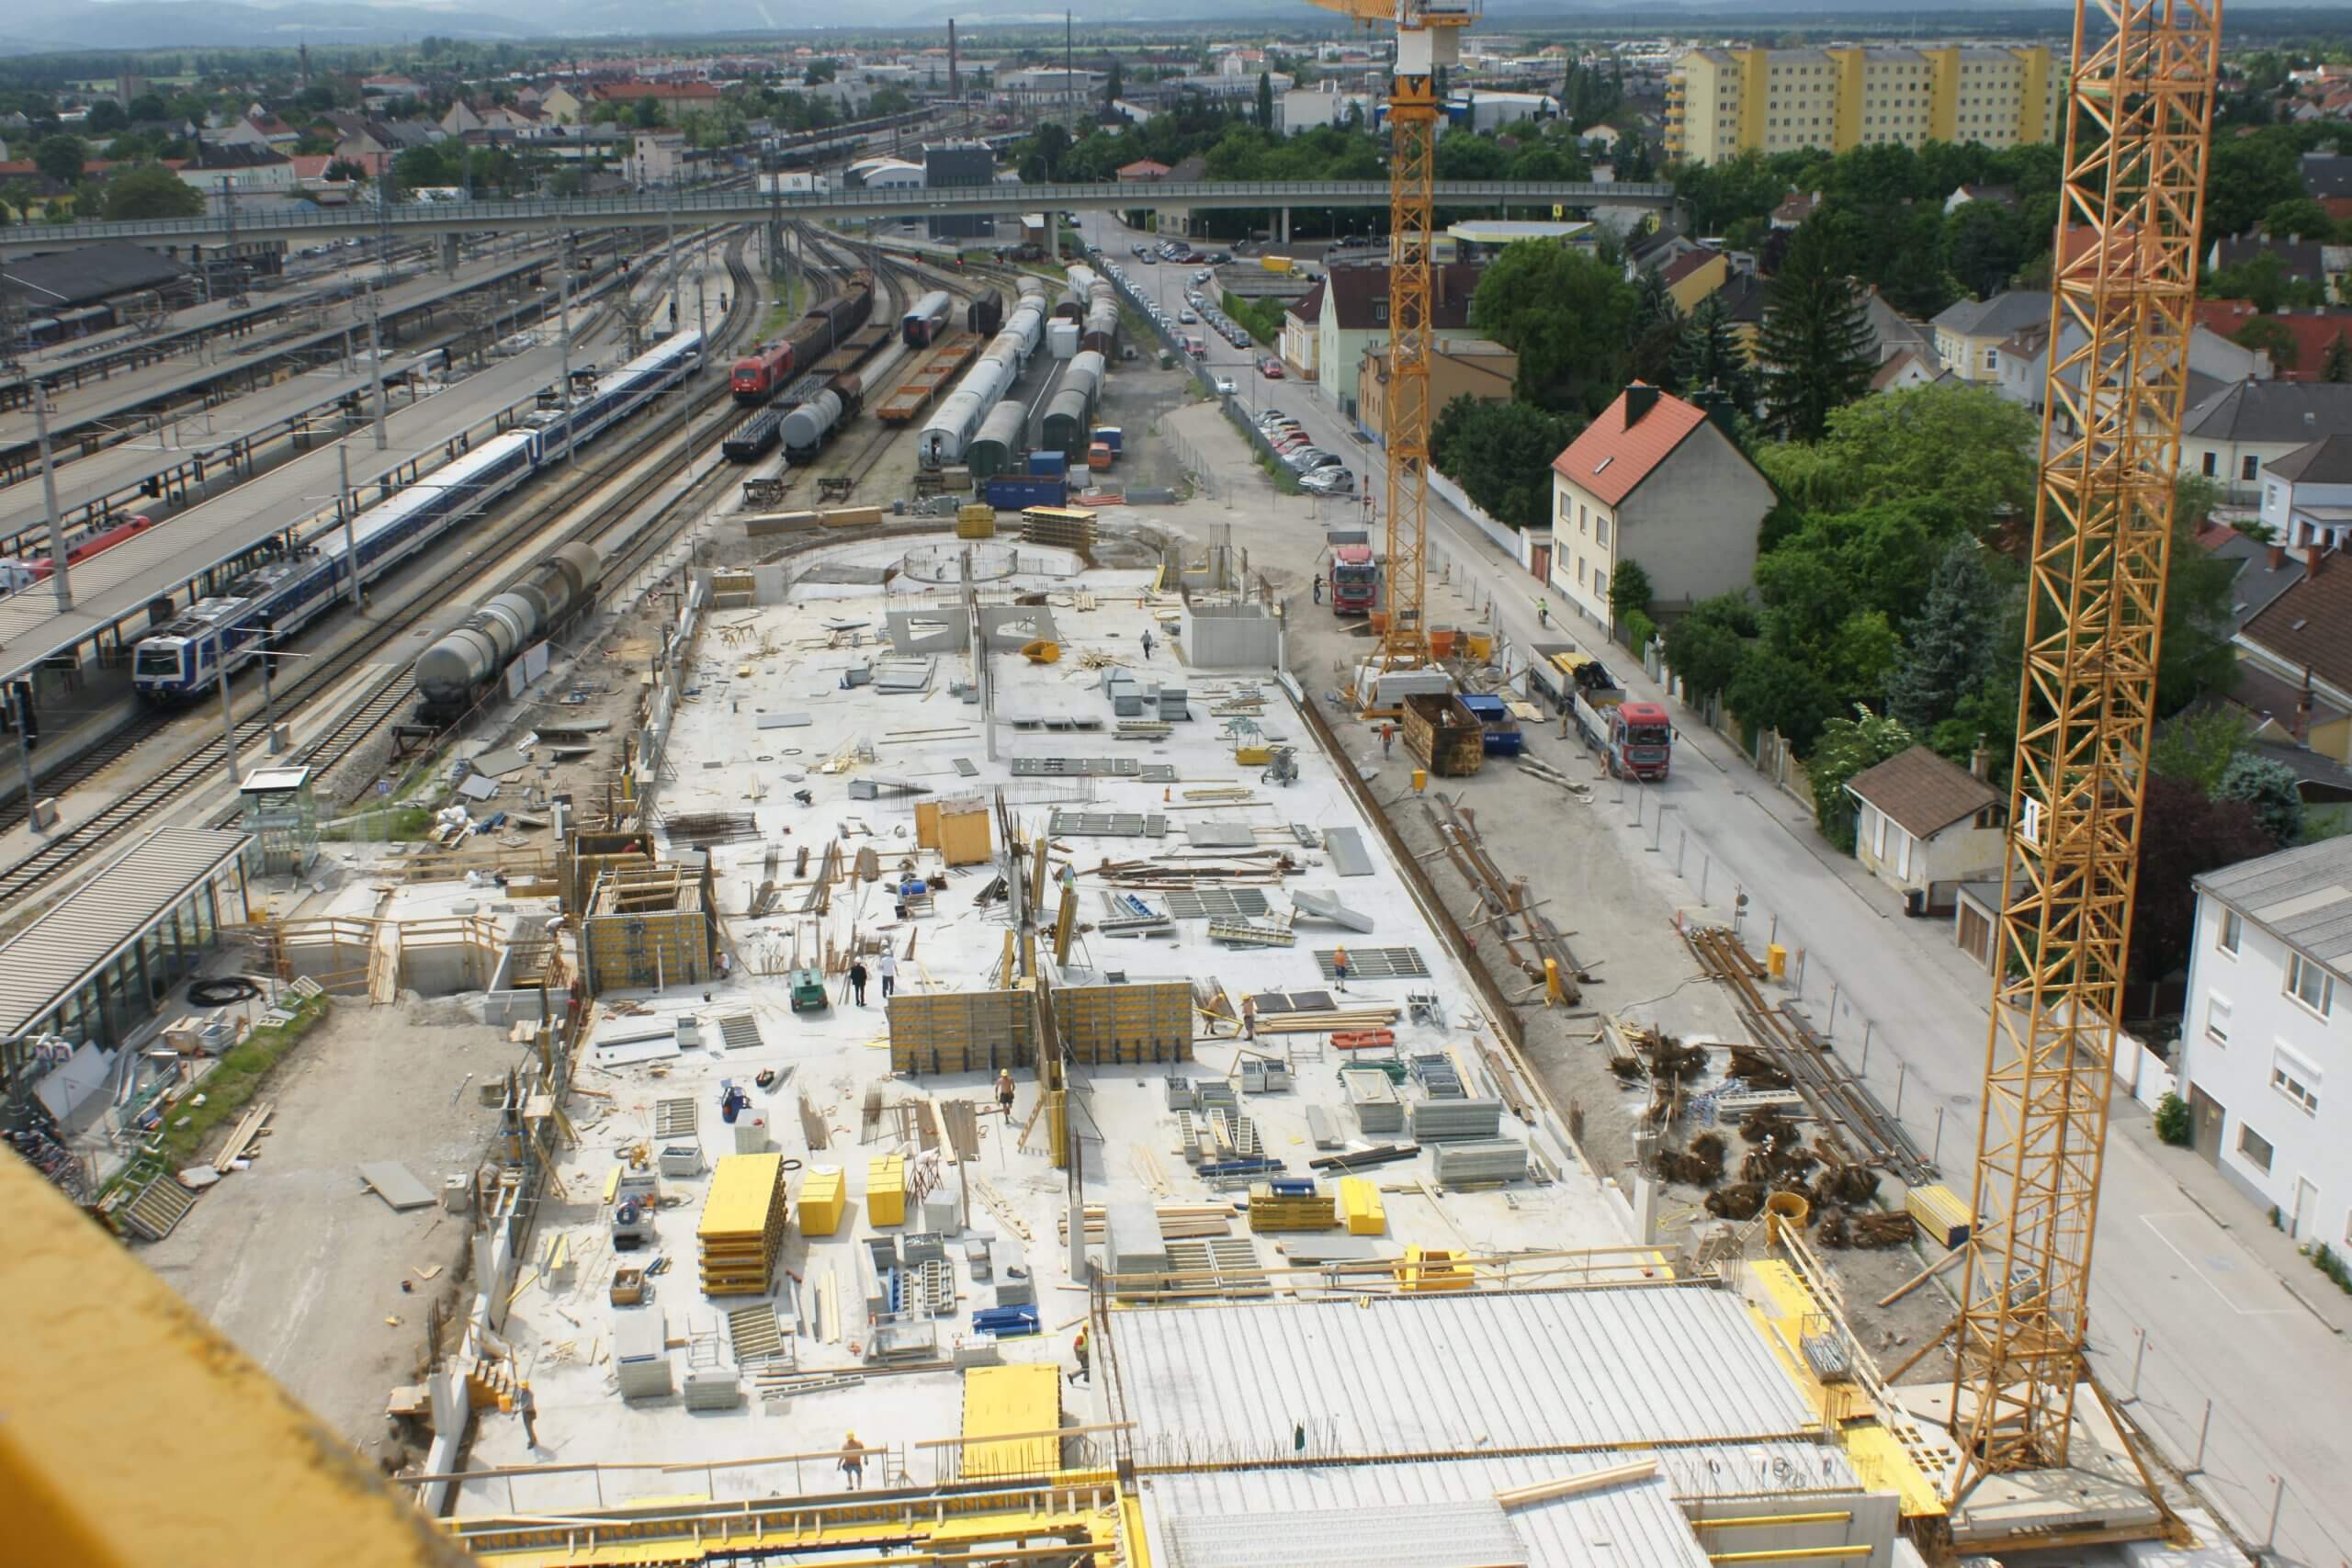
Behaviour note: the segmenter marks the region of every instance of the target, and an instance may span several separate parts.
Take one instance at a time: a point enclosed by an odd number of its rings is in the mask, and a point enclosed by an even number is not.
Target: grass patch
[[[417,841],[429,837],[434,813],[424,806],[409,805],[384,810],[370,811],[344,818],[320,826],[319,837],[323,840],[350,842],[399,841]]]
[[[323,995],[304,999],[288,1023],[255,1029],[223,1056],[198,1087],[206,1103],[167,1118],[163,1129],[158,1156],[167,1172],[190,1163],[214,1126],[234,1120],[254,1097],[269,1072],[328,1012],[331,999]]]
[[[801,312],[800,299],[804,287],[797,274],[784,281],[783,294],[763,318],[755,335],[758,340],[764,341],[774,338]]]
[[[1296,496],[1304,493],[1303,488],[1287,467],[1280,463],[1262,449],[1255,449],[1256,464],[1272,479],[1279,493],[1288,496]]]
[[[1228,290],[1222,293],[1223,310],[1230,319],[1243,327],[1252,339],[1263,346],[1272,347],[1280,340],[1285,310],[1281,302],[1269,298],[1247,299]]]

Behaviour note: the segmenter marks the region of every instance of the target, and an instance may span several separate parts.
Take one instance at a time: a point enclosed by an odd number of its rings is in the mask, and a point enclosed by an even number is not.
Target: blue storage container
[[[1028,473],[1033,476],[1059,478],[1067,474],[1069,463],[1067,455],[1057,450],[1041,449],[1031,452],[1028,458]]]
[[[1123,452],[1123,430],[1119,426],[1099,425],[1094,428],[1092,437],[1094,441],[1106,445],[1114,454]]]
[[[1000,477],[988,481],[985,495],[988,504],[999,511],[1018,511],[1035,506],[1062,506],[1067,504],[1067,485],[1061,479],[1038,477]]]

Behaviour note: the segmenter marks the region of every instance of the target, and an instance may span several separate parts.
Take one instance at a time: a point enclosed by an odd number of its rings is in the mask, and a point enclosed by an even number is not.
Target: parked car
[[[1324,467],[1300,476],[1298,482],[1305,489],[1312,492],[1325,494],[1351,494],[1355,489],[1355,478],[1352,471],[1343,467]]]

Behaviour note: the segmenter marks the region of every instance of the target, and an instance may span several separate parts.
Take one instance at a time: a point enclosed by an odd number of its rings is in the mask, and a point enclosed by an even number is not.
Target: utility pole
[[[350,578],[349,599],[355,609],[365,609],[365,600],[360,582],[360,565],[356,547],[355,520],[356,505],[351,491],[347,440],[339,440],[337,444],[339,483],[336,503],[338,520],[342,527]]]
[[[225,765],[231,784],[234,785],[240,783],[236,759],[236,747],[225,657],[225,627],[216,626],[215,634],[216,654],[216,672],[221,708]]]
[[[560,339],[562,378],[562,406],[565,422],[564,450],[567,464],[576,467],[571,423],[573,406],[571,363],[572,323],[571,310],[571,233],[568,230],[560,236],[560,304],[562,315]]]
[[[388,397],[384,379],[381,351],[379,299],[376,290],[371,289],[368,296],[369,314],[369,335],[374,406],[374,439],[376,447],[382,451],[388,445],[386,423]]]
[[[707,227],[701,232],[697,242],[697,280],[698,332],[707,346],[708,340],[707,307],[708,300],[707,250],[709,231]]]
[[[667,291],[669,295],[669,330],[674,333],[680,311],[679,254],[676,240],[678,192],[673,180],[666,219],[666,247],[668,252],[669,277]]]
[[[45,389],[40,380],[33,379],[28,387],[36,424],[54,592],[59,612],[67,612],[73,608],[62,519],[55,483],[52,455],[45,408]]]
[[[224,256],[232,276],[231,297],[232,303],[243,297],[243,291],[237,277],[238,264],[235,250],[234,189],[232,178],[224,174],[220,182],[224,231],[223,246]]]

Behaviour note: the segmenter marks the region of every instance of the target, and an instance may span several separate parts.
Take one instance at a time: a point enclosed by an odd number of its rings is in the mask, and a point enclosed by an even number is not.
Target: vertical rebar
[[[2129,1393],[2120,1403],[2126,1404],[2136,1402],[2139,1397],[2142,1371],[2148,1337],[2144,1328],[2135,1326],[2134,1331],[2136,1342]]]
[[[1940,1146],[1940,1139],[1945,1119],[1945,1107],[1938,1106],[1934,1137],[1929,1164],[1933,1166],[1939,1165]]]
[[[1897,1091],[1892,1114],[1898,1122],[1900,1119],[1905,1087],[1907,1081],[1907,1062],[1899,1061]]]
[[[1865,1034],[1862,1045],[1860,1071],[1860,1076],[1866,1078],[1870,1049],[1874,1030],[1874,1020],[1865,1017]]]
[[[1703,907],[1708,901],[1708,886],[1712,866],[1712,854],[1709,852],[1702,855],[1702,867],[1699,893],[1699,902]]]

